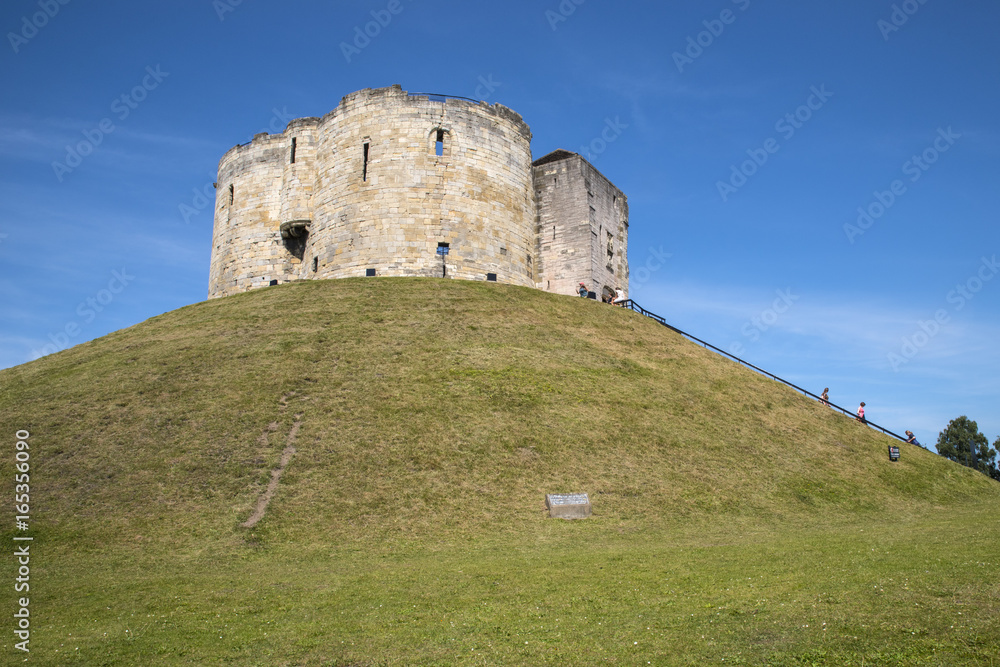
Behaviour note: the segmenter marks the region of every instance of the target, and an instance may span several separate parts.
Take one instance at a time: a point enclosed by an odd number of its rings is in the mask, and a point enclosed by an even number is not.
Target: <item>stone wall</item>
[[[627,260],[628,208],[626,196],[587,161],[577,154],[559,150],[539,159],[533,165],[537,216],[539,266],[537,288],[563,294],[576,294],[581,281],[601,298],[602,293],[612,294],[619,287],[628,295],[628,264]]]
[[[280,223],[282,166],[279,154],[283,152],[283,143],[279,137],[256,135],[252,143],[236,147],[228,153],[220,164],[217,186],[212,255],[208,296],[217,296],[247,289],[254,285],[259,285],[268,278],[287,273],[286,251],[280,246],[280,236],[277,232]]]
[[[222,296],[278,280],[364,276],[370,268],[380,276],[426,275],[485,281],[488,273],[505,283],[534,286],[534,204],[531,192],[530,129],[517,114],[506,107],[457,99],[441,101],[411,96],[395,87],[355,92],[322,119],[298,119],[279,135],[257,135],[250,144],[234,147],[220,162],[209,296]],[[443,258],[436,252],[440,242],[449,244],[449,254]],[[291,141],[295,140],[295,163],[291,162]]]

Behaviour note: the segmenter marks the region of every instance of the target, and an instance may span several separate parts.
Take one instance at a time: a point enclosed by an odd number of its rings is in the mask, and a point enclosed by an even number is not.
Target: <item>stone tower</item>
[[[627,261],[628,207],[625,195],[587,161],[577,154],[558,149],[534,162],[533,169],[538,228],[538,250],[539,256],[538,287],[547,291],[566,294],[574,293],[581,281],[603,296],[612,296],[616,287],[621,287],[627,295],[629,270]]]
[[[225,153],[219,164],[209,287],[209,298],[292,280],[362,276],[429,276],[496,281],[573,294],[578,283],[627,288],[627,206],[624,195],[579,155],[559,150],[531,164],[530,130],[519,115],[506,107],[461,99],[409,95],[398,86],[351,93],[326,117],[293,119],[281,135],[260,134]]]

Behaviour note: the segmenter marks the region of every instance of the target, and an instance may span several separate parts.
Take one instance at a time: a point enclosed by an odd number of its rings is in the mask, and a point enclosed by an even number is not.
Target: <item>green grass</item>
[[[0,457],[0,479],[13,484],[13,432],[32,431],[32,654],[38,664],[139,665],[462,665],[491,664],[995,665],[1000,654],[1000,484],[928,452],[903,444],[900,462],[888,462],[886,437],[690,343],[645,317],[597,303],[502,285],[426,279],[310,281],[197,304],[0,374],[0,416],[10,455]],[[276,466],[296,416],[302,421],[293,456],[264,519],[252,529],[242,528]],[[588,491],[595,515],[584,522],[547,520],[544,493]],[[3,660],[22,661],[3,621]],[[16,565],[0,558],[0,578],[12,582]]]

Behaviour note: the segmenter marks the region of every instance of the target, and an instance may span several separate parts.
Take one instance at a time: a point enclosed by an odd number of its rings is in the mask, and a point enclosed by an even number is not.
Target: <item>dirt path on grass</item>
[[[295,414],[295,420],[287,437],[285,446],[277,467],[271,473],[271,479],[266,489],[259,498],[255,509],[251,516],[241,526],[247,528],[251,528],[263,518],[268,506],[276,491],[282,474],[296,451],[294,444],[301,424],[301,414]],[[287,407],[287,396],[281,399],[282,407]],[[268,430],[275,430],[278,424],[272,424]],[[267,433],[260,437],[266,443]]]

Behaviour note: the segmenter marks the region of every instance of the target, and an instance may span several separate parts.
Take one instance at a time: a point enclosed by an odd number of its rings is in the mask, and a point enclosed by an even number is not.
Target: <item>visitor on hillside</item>
[[[829,406],[829,400],[828,394],[829,388],[824,388],[824,389],[820,397],[820,402],[824,405]]]
[[[865,424],[867,424],[867,421],[865,417],[865,411],[864,409],[866,404],[862,401],[859,407],[857,412],[857,416],[856,420]]]
[[[622,289],[618,287],[615,291],[615,296],[612,300],[612,304],[617,305],[624,307],[623,303],[627,300]]]
[[[905,433],[908,436],[906,442],[912,444],[923,447],[917,440],[914,435],[912,431],[906,430]]]
[[[587,298],[589,291],[583,282],[580,281],[578,291],[580,297]]]

